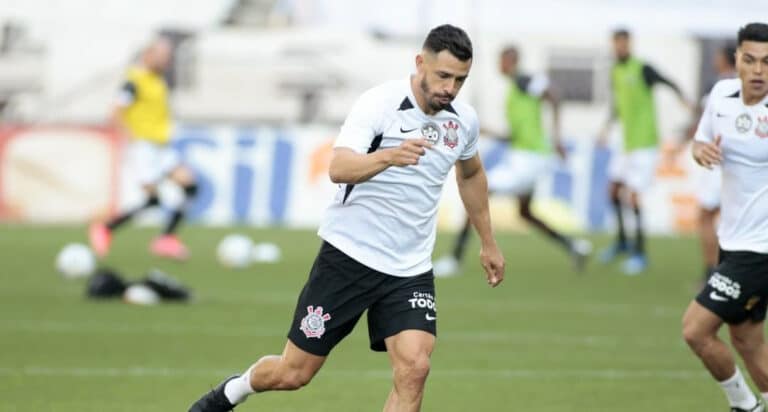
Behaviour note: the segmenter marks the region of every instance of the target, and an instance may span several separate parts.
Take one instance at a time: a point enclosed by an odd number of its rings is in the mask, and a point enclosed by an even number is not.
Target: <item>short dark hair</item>
[[[434,53],[438,53],[444,50],[448,50],[451,54],[461,61],[467,61],[473,57],[473,51],[471,42],[466,32],[462,28],[447,24],[435,27],[431,30],[424,41],[423,48]]]
[[[631,34],[629,30],[625,28],[618,28],[613,30],[612,37],[614,40],[620,38],[625,38],[629,39],[631,36]]]
[[[745,41],[768,42],[768,24],[760,23],[750,23],[740,28],[738,32],[737,41],[738,47]]]

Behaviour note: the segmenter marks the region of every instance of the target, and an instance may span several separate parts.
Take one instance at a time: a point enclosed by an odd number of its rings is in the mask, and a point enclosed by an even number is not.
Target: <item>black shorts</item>
[[[768,254],[763,254],[745,251],[726,251],[720,250],[720,262],[702,290],[696,298],[696,301],[716,314],[728,324],[738,324],[748,320],[755,322],[763,321],[766,317],[766,310],[768,306]]]
[[[432,271],[413,277],[396,277],[376,271],[356,261],[324,240],[313,265],[308,280],[299,297],[288,337],[295,345],[307,352],[320,356],[327,356],[334,347],[351,332],[363,312],[367,310],[368,329],[371,349],[375,351],[386,351],[384,339],[405,330],[413,329],[420,330],[436,335],[436,314],[434,280]]]

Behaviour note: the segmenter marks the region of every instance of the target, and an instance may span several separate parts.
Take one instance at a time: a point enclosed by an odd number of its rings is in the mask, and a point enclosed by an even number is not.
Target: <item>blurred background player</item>
[[[143,203],[119,214],[107,222],[93,224],[89,231],[90,242],[95,252],[102,256],[107,254],[111,245],[112,232],[131,220],[136,214],[147,209],[161,204],[157,185],[166,178],[173,183],[169,188],[169,196],[163,196],[163,204],[172,209],[161,235],[155,238],[150,245],[150,251],[156,255],[180,260],[188,257],[188,250],[175,234],[183,219],[187,203],[195,195],[197,188],[192,171],[181,165],[177,154],[169,145],[172,129],[168,87],[164,75],[170,64],[172,55],[172,45],[167,39],[159,38],[152,41],[143,51],[138,65],[129,69],[113,114],[112,122],[130,141],[126,152],[128,165],[141,185],[145,195]]]
[[[720,205],[722,175],[719,166],[715,166],[711,169],[703,168],[696,168],[696,193],[698,208],[698,228],[704,264],[703,280],[706,281],[712,273],[718,262],[718,246],[715,223],[719,213]],[[718,49],[713,58],[712,64],[717,76],[718,81],[725,79],[737,77],[735,67],[735,58],[736,48],[732,45],[727,45]],[[702,97],[700,106],[697,111],[696,119],[692,129],[689,134],[689,138],[693,138],[696,124],[703,113],[709,94]],[[713,85],[704,89],[710,91]]]
[[[554,166],[553,147],[563,161],[567,154],[561,140],[559,114],[559,100],[547,76],[540,74],[531,76],[518,72],[519,54],[517,47],[507,46],[500,55],[500,71],[510,82],[506,103],[506,116],[509,132],[510,149],[505,152],[503,163],[489,172],[489,189],[491,193],[515,196],[518,200],[520,216],[527,222],[553,240],[573,257],[575,267],[580,271],[593,247],[589,242],[582,239],[574,240],[558,232],[534,215],[531,206],[536,183],[540,177],[551,172]],[[457,274],[470,235],[471,225],[468,219],[457,238],[453,253],[437,260],[434,267],[435,275],[441,277],[449,276]],[[548,138],[542,120],[542,100],[551,104],[553,113],[552,142]]]
[[[632,56],[630,32],[620,28],[613,33],[613,50],[616,61],[611,73],[613,96],[613,100],[610,114],[599,136],[598,143],[605,146],[613,122],[617,117],[622,127],[623,139],[623,151],[613,155],[609,166],[610,198],[616,214],[617,236],[615,243],[602,252],[600,258],[603,263],[608,263],[626,252],[630,255],[623,265],[624,273],[630,275],[639,274],[647,268],[647,261],[640,199],[640,195],[652,184],[658,157],[657,148],[659,143],[654,100],[652,89],[657,84],[667,85],[677,94],[683,104],[689,108],[693,106],[686,100],[678,86],[663,76],[651,66]],[[625,231],[623,216],[624,206],[629,206],[634,213],[636,235],[632,244],[628,241]]]
[[[691,301],[683,318],[683,335],[690,348],[700,359],[713,378],[719,382],[728,400],[732,412],[765,412],[765,405],[754,395],[737,365],[729,348],[718,336],[719,329],[727,322],[732,345],[742,359],[755,385],[762,394],[763,400],[768,400],[768,346],[765,341],[764,328],[768,299],[768,143],[768,24],[752,23],[741,28],[738,33],[737,67],[739,78],[721,80],[712,89],[694,138],[693,157],[699,165],[708,168],[720,164],[722,169],[722,220],[719,226],[718,235],[722,255],[715,271],[695,299]]]

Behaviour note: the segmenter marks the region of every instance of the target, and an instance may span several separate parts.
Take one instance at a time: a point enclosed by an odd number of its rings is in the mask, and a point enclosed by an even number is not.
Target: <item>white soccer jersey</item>
[[[696,132],[695,140],[705,142],[713,142],[717,136],[721,137],[721,149],[723,154],[722,169],[722,185],[721,218],[718,233],[721,248],[730,251],[750,251],[760,253],[768,253],[768,96],[758,104],[750,106],[744,104],[741,94],[741,81],[737,79],[729,79],[720,81],[714,86]]]
[[[386,83],[365,92],[354,105],[344,123],[334,146],[348,148],[362,154],[399,146],[406,139],[424,137],[435,145],[419,160],[419,165],[403,167],[392,166],[365,182],[354,185],[341,185],[332,205],[328,208],[318,232],[319,236],[362,264],[389,275],[404,277],[414,276],[430,271],[435,238],[438,204],[446,177],[456,161],[470,159],[476,154],[479,129],[477,115],[469,105],[454,101],[450,107],[432,116],[426,115],[417,104],[410,86],[410,79]]]

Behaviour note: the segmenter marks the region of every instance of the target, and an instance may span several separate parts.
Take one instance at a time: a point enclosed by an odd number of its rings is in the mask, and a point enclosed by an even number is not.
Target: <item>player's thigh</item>
[[[308,279],[298,299],[288,337],[292,343],[304,351],[317,356],[327,356],[333,348],[351,332],[362,314],[375,300],[378,286],[387,279],[383,275],[364,266],[327,242],[323,242],[312,268]]]
[[[611,156],[609,161],[607,173],[610,182],[624,182],[626,178],[627,172],[627,155],[622,151],[616,150],[611,153]]]
[[[398,333],[385,339],[385,343],[390,360],[394,369],[406,369],[415,368],[424,371],[428,371],[430,366],[429,361],[435,345],[436,337],[431,333],[420,330],[408,329]]]
[[[723,323],[723,321],[720,316],[701,304],[696,300],[692,300],[683,316],[682,323],[683,334],[686,340],[695,340],[700,338],[712,336],[716,335]]]
[[[408,278],[389,277],[385,286],[386,292],[368,309],[368,325],[371,350],[382,351],[388,350],[385,343],[386,339],[407,330],[418,330],[436,336],[437,309],[433,273],[430,271],[421,275]]]
[[[169,178],[179,185],[184,186],[188,186],[194,184],[195,178],[193,171],[189,167],[182,164],[177,164],[171,168],[168,174]]]
[[[627,168],[624,182],[633,193],[640,194],[646,191],[653,183],[655,177],[658,161],[658,153],[656,149],[653,148],[649,149],[641,149],[633,151],[627,154]]]

